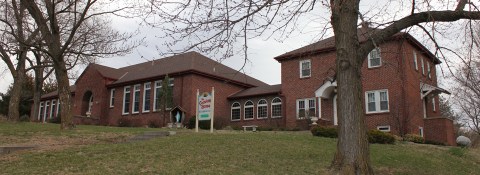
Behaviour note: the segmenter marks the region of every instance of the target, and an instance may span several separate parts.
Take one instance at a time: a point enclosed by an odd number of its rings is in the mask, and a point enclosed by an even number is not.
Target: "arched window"
[[[232,121],[236,121],[240,120],[240,116],[241,110],[240,103],[236,102],[234,102],[231,107],[231,119]]]
[[[246,102],[244,108],[244,119],[246,120],[250,120],[254,118],[254,103],[250,100]]]
[[[277,118],[282,117],[282,100],[278,97],[277,97],[273,99],[271,104],[272,114],[271,112],[272,118]]]
[[[267,112],[268,104],[266,100],[263,99],[259,101],[257,105],[257,119],[262,119],[267,118]]]

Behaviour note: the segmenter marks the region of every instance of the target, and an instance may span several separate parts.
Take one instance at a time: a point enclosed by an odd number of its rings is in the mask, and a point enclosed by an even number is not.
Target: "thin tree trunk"
[[[19,107],[21,99],[22,91],[24,86],[26,73],[25,72],[25,62],[26,54],[25,52],[18,54],[18,61],[17,66],[16,73],[14,77],[14,81],[10,97],[8,115],[8,119],[12,121],[18,121],[20,116],[19,115]]]
[[[33,110],[34,110],[32,114],[34,115],[32,116],[31,117],[31,121],[35,121],[39,114],[39,106],[41,98],[42,93],[43,81],[43,68],[39,68],[34,70],[35,74],[33,98],[33,102],[34,107]]]
[[[363,55],[359,51],[359,43],[357,33],[357,27],[359,2],[347,1],[335,1],[332,5],[332,25],[334,30],[336,46],[336,62],[338,90],[338,99],[337,103],[339,111],[337,110],[339,121],[339,136],[337,144],[337,151],[331,166],[333,173],[344,174],[374,174],[370,165],[369,150],[369,145],[367,135],[367,131],[364,118],[362,103],[362,91],[361,74],[362,60]]]

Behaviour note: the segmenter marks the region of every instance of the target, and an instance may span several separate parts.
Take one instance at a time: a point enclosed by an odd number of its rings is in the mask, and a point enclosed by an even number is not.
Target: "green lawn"
[[[19,143],[28,143],[28,139],[47,137],[85,138],[94,137],[98,140],[82,146],[72,146],[61,149],[42,151],[35,150],[31,151],[14,153],[0,158],[0,174],[325,174],[335,151],[336,140],[311,136],[310,132],[263,132],[219,131],[213,134],[207,132],[195,133],[189,130],[181,130],[177,135],[140,142],[124,143],[106,141],[97,135],[119,135],[126,137],[149,130],[158,130],[160,129],[103,127],[95,126],[79,126],[73,131],[59,131],[58,125],[50,124],[33,124],[29,123],[11,124],[0,123],[0,137],[18,138]],[[454,148],[412,144],[399,143],[395,145],[382,145],[372,144],[371,149],[371,157],[374,168],[377,174],[480,174],[480,155],[479,150],[463,150]],[[9,144],[0,141],[0,145]]]

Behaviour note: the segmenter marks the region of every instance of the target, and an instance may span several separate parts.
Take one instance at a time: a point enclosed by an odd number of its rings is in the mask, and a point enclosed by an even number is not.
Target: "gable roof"
[[[335,37],[334,36],[321,40],[315,43],[299,48],[289,52],[287,52],[274,58],[278,61],[297,58],[327,52],[334,51],[336,50],[335,45]],[[402,39],[402,38],[406,39],[415,47],[421,50],[431,58],[437,64],[441,63],[439,59],[435,57],[432,53],[417,40],[409,34],[404,32],[399,32],[391,37],[389,40],[396,39]],[[358,28],[357,33],[360,42],[364,42],[368,40],[368,36],[375,33],[378,29],[369,28],[367,29],[363,28]]]
[[[238,92],[229,96],[228,98],[230,99],[234,99],[238,98],[256,96],[263,95],[276,94],[280,94],[281,92],[281,84],[276,84],[278,85],[270,85],[255,87],[246,89]]]
[[[240,72],[204,56],[194,51],[172,56],[147,62],[121,68],[117,70],[124,72],[119,79],[111,84],[111,86],[119,86],[141,80],[148,80],[157,78],[168,74],[169,76],[188,73],[194,73],[203,75],[242,85],[248,87],[263,86],[268,84]],[[109,70],[113,74],[117,76],[119,75],[116,71]]]

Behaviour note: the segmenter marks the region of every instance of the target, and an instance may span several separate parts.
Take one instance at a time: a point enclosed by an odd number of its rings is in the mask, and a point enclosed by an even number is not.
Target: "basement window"
[[[377,126],[377,130],[384,132],[390,132],[390,126],[388,125],[384,126]]]

